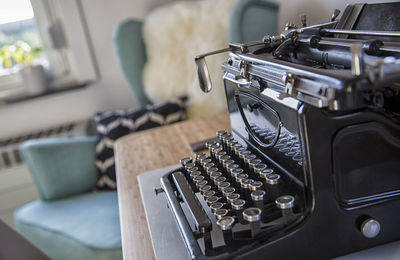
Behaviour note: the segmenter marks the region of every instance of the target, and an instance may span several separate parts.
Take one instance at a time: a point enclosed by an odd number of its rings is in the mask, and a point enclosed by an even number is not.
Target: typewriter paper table
[[[214,137],[217,130],[224,129],[230,129],[228,115],[224,113],[208,118],[197,119],[144,131],[126,136],[118,140],[115,144],[119,209],[120,213],[121,228],[123,255],[124,259],[154,259],[154,255],[149,233],[144,209],[142,203],[137,177],[141,173],[165,167],[171,165],[176,164],[180,158],[193,154],[188,145],[193,143]]]

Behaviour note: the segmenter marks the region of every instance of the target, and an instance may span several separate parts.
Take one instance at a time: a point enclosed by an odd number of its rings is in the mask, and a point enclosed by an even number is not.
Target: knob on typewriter
[[[181,159],[180,158],[180,162],[183,167],[188,163],[192,162],[192,158],[190,157],[185,157]]]
[[[251,234],[252,238],[254,238],[260,233],[261,229],[261,210],[258,208],[252,207],[244,210],[242,214],[244,219],[245,220],[250,223]]]
[[[225,216],[218,220],[217,223],[218,227],[222,230],[225,244],[228,245],[228,246],[233,244],[233,235],[232,228],[234,224],[235,220],[233,217],[229,216]]]
[[[224,208],[223,208],[216,210],[214,213],[215,217],[216,215],[217,220],[219,220],[223,217],[227,216],[227,215],[229,212],[229,210]]]
[[[265,176],[264,180],[266,189],[268,193],[270,199],[273,201],[279,196],[279,189],[280,175],[276,174],[270,174],[266,176]]]
[[[235,193],[235,188],[233,187],[230,187],[226,188],[223,190],[222,191],[223,196],[226,198],[231,194]]]
[[[251,196],[254,206],[262,210],[263,210],[264,206],[264,201],[266,193],[265,191],[261,190],[255,190],[257,191],[252,191]]]
[[[294,217],[293,210],[295,199],[293,196],[289,195],[285,195],[277,198],[275,201],[277,207],[282,210],[282,215],[284,223],[286,224],[290,223],[290,222],[293,218]]]
[[[242,199],[237,199],[231,202],[231,206],[236,215],[237,219],[238,219],[239,223],[243,224],[247,224],[247,223],[244,219],[242,214],[246,203],[246,201]]]
[[[218,210],[223,208],[225,204],[221,202],[215,202],[211,204],[210,207],[211,211],[214,213]]]

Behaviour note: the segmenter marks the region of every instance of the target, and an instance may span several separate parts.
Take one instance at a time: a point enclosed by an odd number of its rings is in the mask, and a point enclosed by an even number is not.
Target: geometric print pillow
[[[107,190],[116,189],[116,183],[115,164],[113,143],[119,138],[130,133],[136,132],[181,121],[186,119],[186,96],[175,100],[156,105],[149,105],[141,109],[129,109],[110,111],[97,113],[94,118],[96,125],[97,134],[96,155],[96,165],[99,171],[99,178],[97,184],[97,189]]]

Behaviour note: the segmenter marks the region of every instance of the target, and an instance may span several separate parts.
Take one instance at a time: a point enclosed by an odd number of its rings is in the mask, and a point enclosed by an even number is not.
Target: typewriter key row
[[[203,152],[195,153],[193,158],[190,157],[182,158],[180,162],[184,168],[188,182],[194,190],[202,195],[207,205],[215,216],[218,225],[223,232],[227,245],[232,239],[232,228],[237,223],[249,226],[252,239],[261,232],[261,224],[282,217],[283,224],[289,224],[293,217],[293,208],[295,201],[293,196],[280,194],[279,187],[282,177],[278,174],[264,162],[234,139],[232,135],[225,131],[218,131],[217,135],[219,142],[214,141],[205,144],[210,153],[208,155]],[[280,215],[275,213],[280,211]]]
[[[279,136],[278,140],[274,146],[275,149],[282,153],[286,156],[291,158],[295,161],[300,165],[302,165],[302,160],[300,144],[299,140],[296,136],[292,135],[285,131],[283,131]],[[256,124],[251,124],[251,128],[257,137],[263,142],[269,144],[275,139],[276,133],[269,129],[260,129]]]

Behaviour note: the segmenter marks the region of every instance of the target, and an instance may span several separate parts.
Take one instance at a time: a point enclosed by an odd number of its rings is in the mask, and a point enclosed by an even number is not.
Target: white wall
[[[82,0],[82,4],[90,38],[93,44],[95,57],[99,70],[100,78],[96,83],[89,87],[82,90],[67,92],[61,94],[51,95],[27,101],[11,104],[4,106],[0,106],[0,139],[6,137],[26,133],[27,131],[38,130],[68,122],[90,118],[96,111],[128,107],[134,106],[134,97],[118,66],[117,60],[113,50],[112,35],[114,30],[118,23],[131,17],[142,19],[148,11],[158,5],[170,2],[173,0],[118,0],[114,1],[100,0]]]

